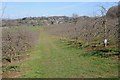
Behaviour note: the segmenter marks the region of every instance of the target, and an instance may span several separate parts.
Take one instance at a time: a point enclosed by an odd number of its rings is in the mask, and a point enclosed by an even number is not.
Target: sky
[[[73,13],[78,14],[80,16],[96,16],[100,15],[100,8],[101,10],[100,6],[104,6],[107,10],[111,7],[115,5],[117,5],[117,3],[115,2],[3,2],[2,5],[3,10],[1,11],[4,11],[3,18],[15,19],[19,18],[28,17],[33,17],[48,16],[72,16]]]

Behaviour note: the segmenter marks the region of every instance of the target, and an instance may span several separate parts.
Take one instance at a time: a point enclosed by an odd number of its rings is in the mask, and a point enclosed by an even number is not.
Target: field
[[[35,29],[32,27],[31,27],[27,30],[34,31],[39,30],[38,43],[34,46],[26,53],[30,55],[30,56],[24,59],[19,62],[15,62],[11,63],[7,66],[8,70],[6,70],[3,76],[3,77],[7,77],[28,78],[99,78],[97,77],[106,78],[117,78],[118,76],[118,59],[115,59],[118,57],[106,57],[108,58],[91,55],[87,55],[91,53],[79,48],[74,47],[70,47],[65,41],[61,40],[61,37],[53,35],[50,35],[48,31],[47,32],[47,27],[38,27]]]
[[[111,80],[119,78],[119,69],[120,63],[119,65],[120,47],[120,36],[119,32],[120,28],[119,21],[120,15],[119,6],[114,3],[110,5],[103,3],[90,3],[80,3],[74,2],[76,3],[44,3],[40,3],[12,3],[12,2],[7,5],[7,9],[3,4],[2,20],[0,29],[1,35],[0,33],[1,42],[0,46],[2,55],[1,60],[2,58],[2,63],[0,63],[2,69],[1,73],[3,79],[10,78],[19,78],[23,79],[23,78],[27,79],[32,78],[85,78],[101,78],[99,79],[107,78],[111,78]],[[56,16],[58,12],[62,16]],[[9,18],[9,14],[14,16]],[[44,14],[49,16],[41,16]],[[18,15],[17,13],[23,13]],[[31,13],[28,16],[27,13]],[[96,6],[98,4],[99,8]],[[13,9],[14,6],[14,11]],[[45,10],[45,14],[44,13]]]

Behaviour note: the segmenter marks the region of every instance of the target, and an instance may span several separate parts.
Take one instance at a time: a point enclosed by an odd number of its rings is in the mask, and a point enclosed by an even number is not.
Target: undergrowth
[[[71,47],[72,48],[81,49],[86,51],[87,52],[82,55],[85,56],[94,56],[98,57],[105,58],[116,56],[120,56],[119,55],[120,50],[115,47],[112,47],[112,48],[108,46],[109,47],[105,47],[102,45],[98,45],[98,46],[91,44],[85,44],[82,42],[74,40],[60,39],[60,40],[63,44],[68,45],[66,46],[70,48]]]

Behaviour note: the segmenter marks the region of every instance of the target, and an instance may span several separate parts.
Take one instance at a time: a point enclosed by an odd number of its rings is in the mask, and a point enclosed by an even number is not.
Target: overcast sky
[[[111,7],[115,5],[117,5],[117,3],[113,2],[6,2],[8,3],[4,3],[3,2],[2,7],[5,7],[3,18],[9,18],[13,19],[17,18],[30,17],[48,16],[72,16],[73,13],[75,13],[79,15],[80,16],[89,16],[100,15],[100,8],[101,10],[100,6],[104,6],[107,10]]]

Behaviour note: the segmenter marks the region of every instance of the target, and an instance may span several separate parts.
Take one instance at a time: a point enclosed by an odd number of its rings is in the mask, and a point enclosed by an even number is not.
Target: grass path
[[[30,53],[30,58],[27,60],[21,63],[21,67],[24,71],[24,72],[21,77],[24,78],[52,78],[73,77],[81,77],[79,78],[86,77],[116,77],[118,73],[117,61],[110,58],[106,58],[90,57],[89,56],[87,57],[82,56],[81,54],[86,53],[82,50],[81,50],[73,48],[69,48],[64,44],[63,44],[56,39],[57,38],[52,37],[45,32],[44,29],[41,29],[40,34],[39,43],[34,47]]]

